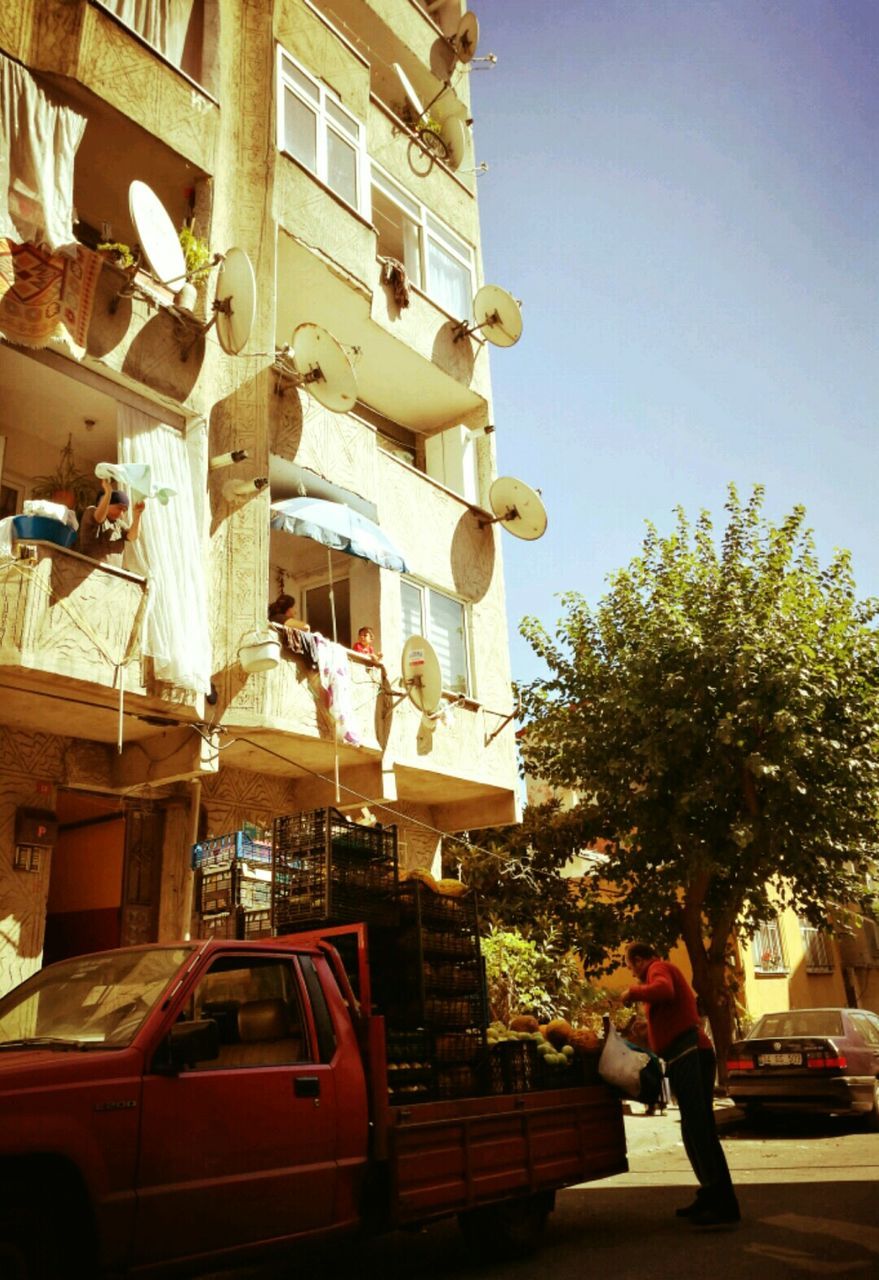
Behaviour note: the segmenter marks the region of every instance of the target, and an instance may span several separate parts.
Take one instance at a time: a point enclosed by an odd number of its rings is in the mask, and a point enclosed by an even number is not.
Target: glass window
[[[360,180],[361,167],[364,162],[365,131],[362,126],[340,103],[330,88],[311,76],[282,50],[279,56],[279,99],[281,110],[278,126],[278,147],[294,158],[350,205],[360,212],[364,194]]]
[[[807,972],[818,972],[832,970],[834,966],[827,935],[806,922],[801,921],[800,926]]]
[[[284,149],[308,168],[315,172],[317,165],[317,115],[296,95],[285,88],[284,97]]]
[[[443,690],[457,694],[470,694],[469,681],[465,606],[460,601],[428,587],[403,579],[401,586],[401,605],[404,639],[413,634],[421,634],[427,638],[437,653],[442,675]]]
[[[403,640],[410,636],[423,634],[424,622],[423,623],[421,602],[422,594],[421,589],[404,579],[401,585],[402,618]]]
[[[312,631],[317,632],[329,639],[334,639],[333,613],[335,613],[335,637],[338,643],[350,648],[353,641],[351,629],[349,579],[342,579],[333,582],[333,600],[331,605],[329,584],[324,584],[307,589],[305,593],[306,619]]]
[[[788,971],[783,949],[779,921],[775,920],[761,922],[752,941],[752,949],[755,971],[762,973],[782,973]]]
[[[462,320],[471,318],[474,287],[473,254],[470,246],[436,218],[387,175],[373,166],[372,175],[372,196],[373,218],[378,235],[379,256],[395,258],[403,264],[410,280],[455,319]]]
[[[192,1019],[216,1021],[218,1030],[219,1056],[198,1064],[201,1069],[268,1066],[309,1060],[311,1056],[294,961],[289,959],[238,955],[220,957],[201,980],[185,1013]]]

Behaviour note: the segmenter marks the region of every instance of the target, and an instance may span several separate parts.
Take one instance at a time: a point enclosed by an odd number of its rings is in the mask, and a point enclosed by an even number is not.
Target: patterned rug
[[[30,347],[44,347],[65,326],[76,345],[84,350],[94,302],[96,286],[102,263],[102,257],[81,245],[76,246],[75,257],[60,253],[52,254],[46,249],[29,244],[17,244],[0,237],[0,330],[11,342]]]

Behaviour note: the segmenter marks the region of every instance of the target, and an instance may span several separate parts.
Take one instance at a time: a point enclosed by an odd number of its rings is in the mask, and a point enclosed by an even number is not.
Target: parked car
[[[732,1100],[754,1118],[765,1108],[827,1113],[863,1114],[871,1130],[879,1130],[879,1017],[869,1011],[845,1008],[795,1009],[763,1015],[745,1039],[732,1043],[728,1056],[728,1093]]]

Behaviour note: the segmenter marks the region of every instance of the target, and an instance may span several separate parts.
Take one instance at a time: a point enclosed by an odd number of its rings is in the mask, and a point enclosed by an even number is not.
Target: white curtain
[[[138,539],[126,549],[126,565],[149,579],[143,641],[144,652],[153,658],[157,677],[181,688],[204,693],[209,692],[212,669],[212,645],[209,631],[203,536],[207,463],[207,429],[203,423],[184,434],[127,405],[118,405],[118,445],[120,462],[149,464],[154,482],[177,492],[165,505],[155,500],[147,500]]]
[[[52,105],[31,76],[21,65],[0,54],[0,235],[18,243],[46,244],[52,252],[75,242],[73,232],[73,179],[75,155],[88,121],[68,108]]]
[[[179,67],[181,62],[188,28],[194,6],[195,0],[102,0],[106,8],[118,16],[123,22],[151,44],[170,61]]]

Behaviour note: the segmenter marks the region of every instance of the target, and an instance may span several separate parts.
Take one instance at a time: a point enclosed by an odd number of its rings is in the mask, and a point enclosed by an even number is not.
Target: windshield
[[[792,1010],[781,1013],[767,1014],[756,1025],[749,1034],[750,1039],[773,1037],[802,1036],[843,1036],[844,1032],[841,1015],[837,1010]]]
[[[32,1044],[123,1047],[129,1044],[193,948],[180,946],[145,950],[121,950],[70,959],[45,968],[0,1000],[0,1049]]]

